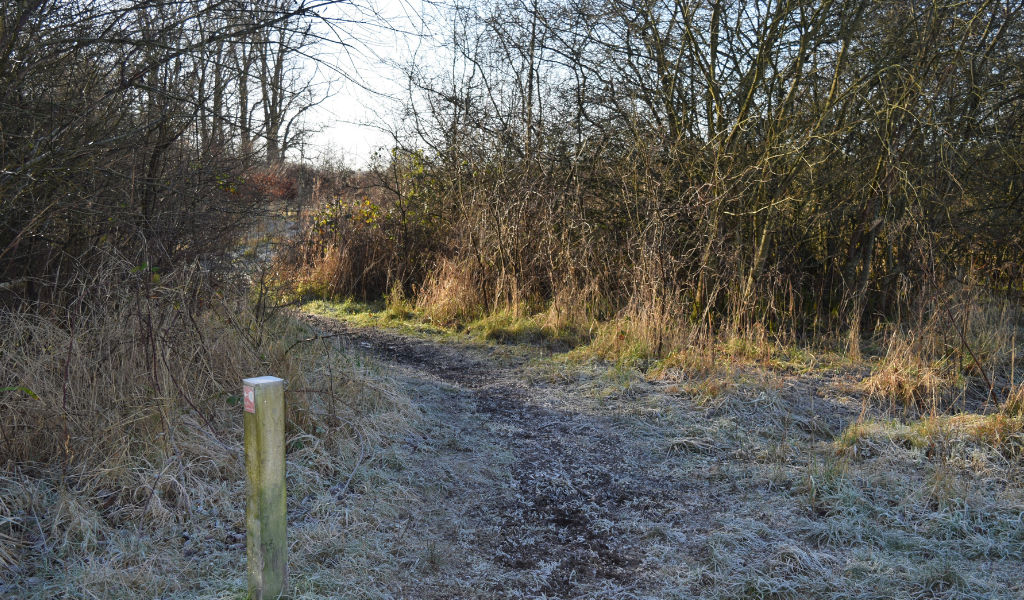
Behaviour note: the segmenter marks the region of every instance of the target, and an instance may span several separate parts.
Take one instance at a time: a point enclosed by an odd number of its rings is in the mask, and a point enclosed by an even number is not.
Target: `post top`
[[[272,376],[260,376],[262,377],[248,378],[242,380],[243,385],[252,386],[257,386],[281,383],[283,384],[285,380]]]

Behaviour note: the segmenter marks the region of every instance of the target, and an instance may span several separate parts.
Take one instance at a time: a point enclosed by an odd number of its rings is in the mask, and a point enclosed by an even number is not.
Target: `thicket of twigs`
[[[156,2],[149,0],[117,2],[23,0],[5,3],[0,16],[0,220],[0,298],[8,302],[49,300],[40,294],[90,268],[108,252],[144,257],[143,262],[165,270],[201,257],[207,267],[214,267],[272,195],[280,195],[276,182],[255,168],[264,165],[276,168],[305,133],[302,116],[314,100],[300,57],[315,54],[309,46],[314,24],[329,26],[310,3],[269,0],[258,2]]]
[[[596,332],[595,323],[615,322],[608,335],[636,341],[632,346],[642,356],[663,357],[697,342],[731,335],[762,336],[786,342],[834,338],[856,356],[866,341],[883,347],[900,338],[929,360],[955,363],[998,391],[1008,373],[1011,335],[1020,322],[1024,256],[1024,118],[1024,4],[908,2],[698,2],[663,0],[625,3],[609,0],[595,3],[499,2],[449,7],[443,16],[452,25],[436,36],[446,67],[410,64],[407,144],[379,162],[375,195],[326,194],[291,268],[313,274],[336,295],[380,295],[398,287],[434,318],[448,323],[498,313],[531,316],[543,312],[546,326]],[[994,326],[1007,342],[992,354],[973,333]],[[993,310],[1002,319],[981,326],[975,315]]]

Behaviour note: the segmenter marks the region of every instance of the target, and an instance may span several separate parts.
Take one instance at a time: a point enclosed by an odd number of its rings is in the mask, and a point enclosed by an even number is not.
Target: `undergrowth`
[[[452,309],[453,303],[462,302],[435,289],[411,301],[397,286],[388,296],[376,302],[313,300],[302,305],[303,310],[344,318],[363,325],[381,325],[446,337],[459,336],[497,344],[522,344],[557,353],[578,364],[596,360],[642,371],[657,377],[670,373],[687,373],[702,377],[743,364],[791,372],[809,373],[836,369],[859,373],[854,391],[874,406],[910,415],[954,411],[994,411],[1014,400],[1015,383],[1024,378],[1024,368],[1016,358],[1024,346],[1020,310],[1010,303],[969,297],[960,298],[955,312],[937,309],[922,315],[918,322],[880,324],[858,347],[856,353],[849,351],[845,334],[802,339],[770,330],[762,324],[716,330],[684,323],[669,315],[658,318],[640,309],[623,312],[602,320],[583,309],[572,311],[561,301],[504,306],[491,311]]]
[[[386,445],[409,426],[413,414],[408,399],[376,362],[321,339],[280,311],[259,287],[223,282],[215,289],[197,267],[163,275],[111,258],[102,270],[70,287],[63,304],[0,312],[4,334],[0,339],[0,446],[3,450],[0,480],[0,596],[24,598],[83,597],[133,598],[180,597],[242,597],[246,594],[243,464],[240,389],[242,378],[270,374],[286,379],[288,501],[293,589],[302,592],[369,575],[375,569],[356,554],[345,556],[352,544],[370,543],[375,523],[402,494],[390,479],[372,476],[379,468],[388,471]],[[337,556],[332,570],[311,566],[306,557],[326,552]],[[372,509],[361,501],[373,497]]]

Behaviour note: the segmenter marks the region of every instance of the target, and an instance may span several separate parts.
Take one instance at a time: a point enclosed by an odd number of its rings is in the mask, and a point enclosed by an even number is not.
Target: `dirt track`
[[[440,382],[449,393],[416,399],[439,427],[422,438],[405,441],[415,470],[443,480],[444,494],[424,502],[438,504],[428,512],[440,517],[415,524],[426,540],[432,533],[441,538],[437,572],[389,586],[398,597],[487,598],[664,597],[666,569],[683,569],[689,574],[678,593],[698,595],[713,580],[688,567],[707,559],[707,536],[724,521],[786,519],[786,514],[767,515],[757,501],[753,473],[720,468],[715,456],[721,449],[694,442],[695,460],[678,460],[653,418],[629,418],[588,410],[577,381],[530,381],[524,360],[485,346],[424,340],[387,330],[360,328],[324,317],[303,317],[320,332],[338,334],[351,345],[393,362],[400,375],[412,380]],[[639,380],[620,394],[642,396],[649,385]]]
[[[852,369],[776,369],[762,364],[724,365],[722,373],[702,376],[670,371],[653,383],[629,368],[618,371],[607,365],[566,365],[532,347],[431,339],[306,315],[315,329],[336,334],[347,346],[378,357],[425,417],[396,451],[396,477],[409,484],[405,509],[380,521],[391,533],[388,552],[399,564],[376,589],[387,598],[882,598],[1020,598],[1019,561],[1024,551],[1019,490],[1020,465],[989,446],[955,441],[920,444],[915,424],[903,425],[856,394],[867,371]],[[851,446],[837,445],[837,437],[854,421],[871,428]],[[963,528],[969,506],[972,529]]]
[[[635,589],[643,585],[645,571],[641,541],[616,529],[616,522],[633,522],[665,509],[665,498],[683,493],[683,483],[660,476],[654,454],[631,437],[621,435],[610,421],[558,409],[544,385],[529,385],[516,363],[488,358],[486,349],[435,343],[377,329],[359,329],[328,319],[308,317],[320,330],[335,333],[344,331],[348,340],[423,376],[435,378],[457,389],[445,402],[434,403],[427,410],[457,427],[459,440],[446,449],[460,460],[487,460],[490,456],[512,455],[505,465],[489,465],[496,476],[492,482],[458,482],[446,500],[450,511],[463,521],[459,530],[473,532],[469,539],[446,539],[446,546],[457,554],[447,559],[473,568],[492,584],[475,590],[482,597],[575,597],[599,590]],[[458,597],[472,593],[455,579],[434,576],[422,593],[428,597]],[[482,439],[493,448],[487,454],[473,452]],[[431,458],[439,462],[449,462],[451,457]],[[409,441],[410,450],[417,451],[415,442]]]

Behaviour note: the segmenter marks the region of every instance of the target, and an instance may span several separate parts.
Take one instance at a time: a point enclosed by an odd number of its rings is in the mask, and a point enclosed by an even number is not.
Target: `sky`
[[[313,134],[306,149],[307,158],[315,159],[324,152],[331,153],[334,157],[343,159],[346,165],[356,168],[365,167],[372,153],[380,148],[386,148],[390,145],[388,136],[373,124],[379,117],[374,114],[374,105],[376,98],[361,89],[352,89],[353,86],[337,86],[312,115],[310,121],[319,131]]]
[[[335,43],[323,43],[320,56],[322,64],[317,67],[316,82],[324,100],[309,115],[308,124],[318,131],[311,136],[304,152],[306,158],[315,161],[321,153],[328,152],[336,158],[342,157],[348,167],[361,168],[367,166],[373,152],[381,148],[388,149],[393,145],[391,137],[381,128],[393,123],[396,100],[402,96],[401,79],[393,64],[401,62],[423,43],[423,37],[415,34],[421,12],[420,6],[409,0],[383,0],[375,5],[366,4],[358,7],[348,2],[327,8],[327,14],[343,19],[369,21],[382,17],[387,26],[342,24],[335,29],[337,38],[349,45],[345,50]]]

